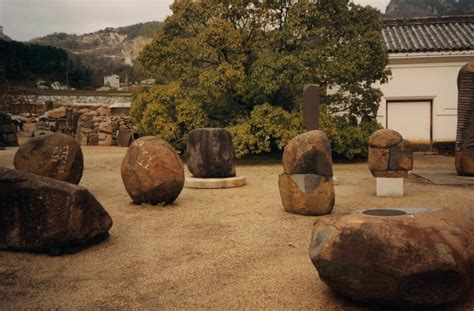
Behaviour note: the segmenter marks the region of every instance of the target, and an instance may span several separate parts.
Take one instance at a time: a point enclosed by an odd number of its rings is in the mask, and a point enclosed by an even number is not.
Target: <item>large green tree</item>
[[[254,115],[260,115],[264,111],[288,123],[286,129],[284,123],[278,128],[297,133],[299,124],[288,113],[299,110],[301,104],[303,84],[316,83],[329,90],[323,99],[329,113],[340,112],[350,117],[357,116],[375,117],[381,93],[372,87],[375,82],[385,82],[387,78],[387,58],[382,47],[380,13],[374,9],[353,4],[348,0],[335,0],[301,1],[287,0],[280,1],[208,0],[204,1],[176,0],[171,7],[173,14],[165,20],[163,27],[151,44],[144,49],[140,59],[146,71],[158,81],[157,85],[137,95],[132,108],[133,117],[141,126],[143,132],[164,136],[182,148],[185,141],[184,134],[193,127],[200,126],[232,127],[233,132],[242,134],[243,128],[247,128],[246,133],[251,134],[254,127],[249,124],[241,125]],[[284,142],[278,140],[277,145],[280,149],[291,135],[267,133],[265,146],[247,151],[255,152],[269,150],[272,137],[286,137]],[[167,126],[154,124],[147,116],[151,116],[162,123],[166,120],[178,124],[178,128],[174,127],[171,136],[165,132]],[[190,108],[199,120],[183,120],[179,112]]]

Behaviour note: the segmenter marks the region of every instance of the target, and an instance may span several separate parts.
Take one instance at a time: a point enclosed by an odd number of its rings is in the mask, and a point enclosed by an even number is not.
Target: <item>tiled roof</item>
[[[405,19],[390,19],[384,20],[382,35],[386,50],[390,53],[417,52],[454,51],[474,50],[474,14],[468,16],[419,18]]]

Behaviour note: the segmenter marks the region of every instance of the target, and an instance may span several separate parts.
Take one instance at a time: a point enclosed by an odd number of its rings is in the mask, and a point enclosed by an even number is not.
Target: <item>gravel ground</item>
[[[120,175],[120,164],[126,149],[117,147],[83,147],[85,162],[84,175],[80,185],[89,189],[112,216],[114,223],[108,240],[75,253],[56,257],[40,254],[0,251],[0,310],[37,309],[301,309],[324,310],[365,310],[374,308],[348,301],[331,292],[319,278],[307,255],[312,226],[317,217],[292,215],[284,212],[280,201],[277,179],[283,168],[278,159],[262,158],[256,161],[239,161],[236,174],[247,176],[247,185],[239,188],[214,190],[184,189],[175,204],[166,206],[133,205],[123,186]],[[334,170],[340,184],[336,186],[336,205],[333,213],[344,213],[361,209],[397,207],[435,207],[455,210],[465,217],[474,219],[474,186],[435,186],[422,179],[411,176],[405,183],[405,198],[375,198],[375,181],[370,174],[366,163],[334,164]],[[431,169],[452,167],[454,162],[453,157],[420,155],[415,157],[415,168]],[[463,302],[445,308],[449,310],[474,310],[474,291]],[[14,147],[0,152],[0,166],[13,167]]]

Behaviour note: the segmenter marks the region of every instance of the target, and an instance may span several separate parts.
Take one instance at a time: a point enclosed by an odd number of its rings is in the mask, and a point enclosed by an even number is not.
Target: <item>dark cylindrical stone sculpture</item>
[[[455,164],[458,174],[464,176],[474,176],[474,62],[471,62],[462,67],[458,76],[458,115],[457,132],[455,154]]]
[[[187,164],[189,170],[194,177],[199,178],[226,178],[235,176],[234,151],[231,134],[223,128],[199,128],[189,132],[187,150],[189,157]]]

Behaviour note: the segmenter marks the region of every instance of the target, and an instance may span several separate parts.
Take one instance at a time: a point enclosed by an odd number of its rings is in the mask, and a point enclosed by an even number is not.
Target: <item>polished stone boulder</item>
[[[454,212],[447,210],[413,208],[399,209],[377,209],[354,213],[320,218],[314,225],[309,251],[311,259],[319,274],[320,279],[337,292],[354,300],[394,305],[437,305],[453,302],[461,298],[469,289],[473,281],[474,265],[474,223],[457,216]]]
[[[22,171],[0,168],[0,229],[0,249],[39,250],[47,250],[76,245],[86,243],[100,235],[106,234],[112,225],[112,219],[101,205],[87,189],[72,184]]]
[[[157,137],[147,136],[135,140],[130,146],[122,162],[121,169],[121,175],[126,189],[135,204],[148,203],[155,205],[160,203],[167,204],[174,202],[181,192],[184,185],[184,171],[182,163],[174,148],[165,141]]]
[[[231,134],[223,128],[199,128],[189,132],[188,137],[187,153],[189,156],[187,163],[188,168],[192,175],[197,178],[223,178],[235,176],[234,151]]]
[[[328,214],[332,211],[335,203],[335,194],[333,181],[332,177],[328,177],[312,174],[288,174],[284,173],[279,175],[279,188],[283,206],[285,211],[297,214],[318,216]]]
[[[413,153],[411,145],[409,141],[402,138],[402,137],[398,132],[388,129],[384,129],[374,132],[369,138],[368,161],[369,169],[374,177],[401,178],[408,177],[408,171],[413,170]]]
[[[83,154],[80,145],[70,136],[63,134],[50,134],[32,138],[29,140],[18,149],[14,158],[14,165],[17,170],[25,171],[71,183],[79,184],[83,173]]]
[[[313,130],[299,135],[293,138],[284,149],[283,158],[283,163],[284,173],[279,176],[279,187],[281,200],[285,211],[292,213],[306,215],[323,215],[331,212],[335,203],[335,195],[333,179],[331,148],[328,138],[324,132],[317,130]]]

